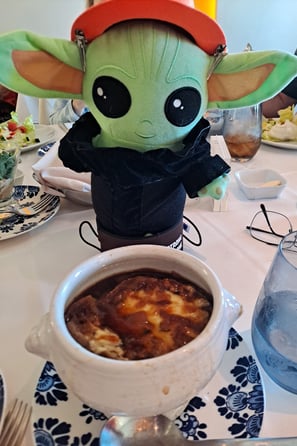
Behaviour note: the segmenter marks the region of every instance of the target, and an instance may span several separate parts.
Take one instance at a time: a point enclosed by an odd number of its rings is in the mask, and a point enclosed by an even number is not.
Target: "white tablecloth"
[[[28,233],[8,240],[0,241],[1,285],[0,312],[0,366],[5,376],[8,388],[8,396],[10,400],[17,395],[31,401],[35,385],[44,361],[26,351],[24,347],[24,341],[33,326],[48,309],[50,301],[58,284],[71,269],[82,261],[97,253],[97,251],[83,243],[78,236],[78,225],[83,220],[95,221],[92,208],[80,205],[62,198],[61,207],[57,215],[46,224]],[[226,212],[214,212],[212,200],[208,198],[187,200],[185,215],[194,221],[201,231],[203,242],[201,247],[195,248],[186,241],[184,250],[193,253],[208,264],[216,273],[226,289],[237,297],[243,306],[243,314],[233,327],[240,333],[253,351],[250,338],[251,317],[258,294],[276,248],[263,244],[251,238],[245,228],[259,208],[260,201],[250,201],[245,198],[231,174],[232,179],[229,187]],[[287,179],[287,186],[278,199],[267,200],[263,201],[268,209],[283,212],[291,219],[293,227],[297,229],[297,151],[277,149],[263,144],[255,158],[247,164],[232,163],[232,170],[260,167],[267,167],[275,169]],[[266,409],[261,435],[266,436],[297,435],[297,396],[282,390],[263,373],[264,388],[266,397]],[[38,159],[36,151],[23,153],[21,166],[25,174],[24,184],[33,184],[31,165]],[[23,446],[32,446],[31,434],[29,432]],[[57,136],[61,136],[61,130],[56,126]]]

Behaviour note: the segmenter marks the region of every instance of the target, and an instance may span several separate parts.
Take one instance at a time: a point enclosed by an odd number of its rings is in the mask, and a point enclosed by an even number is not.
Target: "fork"
[[[4,419],[3,428],[0,438],[0,446],[20,446],[24,437],[31,415],[32,411],[32,407],[28,404],[16,398]]]
[[[34,204],[31,206],[20,206],[19,204],[15,203],[11,204],[4,208],[0,210],[1,211],[8,213],[12,213],[23,216],[27,216],[28,217],[37,214],[49,206],[53,201],[57,199],[57,197],[53,195],[49,194],[45,194],[38,203]]]

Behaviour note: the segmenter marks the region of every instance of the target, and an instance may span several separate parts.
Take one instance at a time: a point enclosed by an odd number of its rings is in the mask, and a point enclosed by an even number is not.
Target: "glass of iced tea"
[[[254,157],[260,147],[262,131],[262,116],[261,105],[259,104],[254,106],[235,109],[226,110],[224,114],[224,118],[223,135],[229,151],[232,161],[238,161],[243,162],[248,161]]]

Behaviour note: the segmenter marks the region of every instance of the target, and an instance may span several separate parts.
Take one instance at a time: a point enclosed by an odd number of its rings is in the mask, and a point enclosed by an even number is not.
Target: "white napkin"
[[[62,161],[59,159],[58,154],[59,141],[57,141],[43,157],[36,163],[32,167],[36,181],[37,181],[44,186],[46,191],[55,195],[64,196],[64,191],[67,190],[83,192],[91,192],[91,173],[78,173],[68,168],[64,167]]]

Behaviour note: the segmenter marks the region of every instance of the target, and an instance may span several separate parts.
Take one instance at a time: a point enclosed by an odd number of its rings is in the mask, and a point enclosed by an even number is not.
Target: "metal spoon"
[[[99,444],[101,446],[189,446],[197,441],[190,441],[183,437],[181,433],[173,421],[162,415],[153,417],[148,417],[136,418],[120,416],[113,416],[108,420],[101,430]],[[203,443],[203,446],[250,446],[250,442],[255,446],[267,446],[272,445],[293,446],[297,446],[297,437],[291,438],[263,438],[241,439],[217,439],[199,440],[199,443]]]
[[[120,416],[114,416],[109,419],[103,427],[100,434],[100,446],[138,446],[142,445],[157,446],[169,445],[172,446],[179,446],[183,440],[182,435],[175,424],[169,419],[163,415],[159,415],[154,417],[145,417],[139,418]]]

